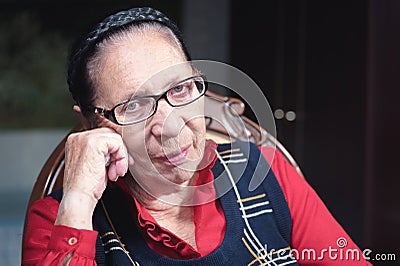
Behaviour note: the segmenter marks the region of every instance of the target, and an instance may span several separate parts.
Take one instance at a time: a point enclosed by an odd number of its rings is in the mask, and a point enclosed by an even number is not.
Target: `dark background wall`
[[[278,0],[246,3],[233,0],[231,32],[231,64],[246,70],[264,90],[273,110],[295,111],[297,120],[277,119],[278,137],[294,155],[299,162],[308,180],[316,190],[337,219],[361,247],[368,247],[377,252],[400,252],[396,240],[400,235],[396,229],[400,224],[400,212],[397,189],[400,184],[396,161],[398,157],[400,110],[397,103],[399,98],[400,42],[400,1],[295,1]]]
[[[400,26],[399,12],[400,8],[400,1],[370,1],[368,16],[368,28],[369,32],[367,45],[368,49],[367,62],[367,96],[365,145],[366,149],[365,160],[366,168],[366,189],[365,200],[366,210],[365,221],[366,227],[365,242],[378,249],[387,250],[399,249],[396,243],[400,235],[398,230],[391,230],[400,226],[399,194],[398,190],[400,183],[398,168],[398,159],[400,128],[400,111],[398,101],[400,97],[400,77],[399,73],[400,65],[400,36],[399,32]]]
[[[254,2],[250,6],[236,0],[233,5],[232,36],[232,63],[248,71],[264,91],[270,101],[273,110],[281,109],[286,113],[293,110],[296,114],[296,120],[277,119],[277,127],[278,137],[293,154],[300,164],[308,180],[324,200],[330,209],[358,243],[362,243],[364,228],[363,218],[364,213],[365,161],[364,154],[366,106],[366,66],[367,2],[363,1],[321,1],[278,1]],[[234,19],[241,17],[250,19]]]
[[[296,157],[308,179],[337,219],[361,247],[368,247],[377,252],[400,252],[396,240],[400,236],[396,229],[400,224],[400,209],[398,205],[397,189],[400,184],[396,161],[399,146],[400,112],[397,102],[399,98],[400,40],[400,1],[290,1],[280,1],[254,2],[250,6],[234,0],[232,8],[232,20],[231,63],[247,70],[263,89],[269,100],[273,110],[295,111],[297,120],[277,119],[278,137]]]

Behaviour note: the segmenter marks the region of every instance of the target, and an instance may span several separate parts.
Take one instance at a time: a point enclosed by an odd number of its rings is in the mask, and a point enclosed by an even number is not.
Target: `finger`
[[[108,180],[115,182],[118,178],[117,168],[115,163],[113,161],[108,168],[107,172]]]
[[[114,135],[113,137],[109,136],[104,136],[108,139],[106,145],[108,150],[105,156],[106,163],[106,167],[108,166],[107,174],[110,181],[116,181],[118,177],[125,175],[129,168],[129,161],[133,162],[132,158],[129,154],[122,140],[119,135],[117,136]]]
[[[113,138],[114,138],[118,141],[121,140],[123,144],[124,144],[122,138],[118,132],[114,127],[109,127],[109,123],[114,124],[110,122],[107,118],[105,123],[104,121],[101,125],[105,127],[95,129],[97,130],[106,133],[111,133],[110,137]],[[133,165],[134,163],[133,157],[129,154],[127,150],[125,145],[124,145],[124,149],[126,153],[126,157],[128,158],[128,165]],[[109,153],[106,157],[107,167],[110,163],[110,156]],[[119,158],[114,156],[115,159],[119,159]]]
[[[113,130],[108,128],[102,128],[98,130],[101,134],[102,141],[100,143],[104,144],[101,150],[102,154],[104,152],[105,164],[108,169],[107,173],[110,180],[116,180],[120,176],[124,176],[129,169],[129,165],[133,165],[133,157],[129,155],[126,147],[122,139],[122,137]]]
[[[105,157],[105,165],[107,168],[110,164],[111,163],[110,156],[111,155],[107,154],[103,157]]]
[[[128,160],[124,160],[126,159],[123,160],[119,160],[115,162],[116,170],[116,174],[119,176],[124,176],[128,170]]]
[[[110,159],[109,160],[109,164],[115,166],[117,175],[122,176],[128,171],[129,159],[130,161],[129,156],[126,148],[124,144],[122,143],[121,142],[120,146],[116,147],[115,146],[111,147],[109,151],[108,150]]]

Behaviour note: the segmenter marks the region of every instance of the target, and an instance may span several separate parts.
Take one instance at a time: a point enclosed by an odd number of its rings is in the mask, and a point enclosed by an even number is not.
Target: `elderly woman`
[[[69,59],[68,84],[77,104],[74,108],[86,130],[69,136],[66,145],[63,189],[35,203],[29,210],[26,236],[23,245],[23,265],[284,265],[309,264],[367,265],[361,252],[331,215],[313,190],[284,159],[278,151],[273,160],[267,163],[261,155],[272,151],[246,143],[235,142],[230,145],[218,145],[205,137],[204,96],[207,86],[204,76],[189,63],[190,58],[176,25],[159,11],[149,8],[134,8],[110,16],[100,23],[73,49]],[[261,185],[249,192],[249,181],[254,173],[265,177]],[[246,159],[230,163],[225,159],[239,154]],[[230,184],[231,190],[221,192],[220,186]],[[218,175],[226,179],[219,183],[213,182]],[[354,257],[344,256],[349,249]]]

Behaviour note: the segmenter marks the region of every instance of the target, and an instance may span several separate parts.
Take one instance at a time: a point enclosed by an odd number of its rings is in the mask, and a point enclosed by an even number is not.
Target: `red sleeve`
[[[313,189],[284,158],[280,151],[276,151],[271,164],[271,167],[282,189],[287,201],[290,211],[293,225],[292,230],[292,242],[293,254],[300,264],[305,265],[371,265],[364,258],[361,251],[331,214],[325,205]],[[274,150],[268,147],[260,147],[265,158],[271,158],[271,154]]]
[[[97,235],[97,231],[85,230],[80,230],[73,228],[59,225],[54,226],[58,211],[59,205],[58,201],[51,197],[38,200],[34,203],[28,211],[27,220],[27,224],[23,246],[22,265],[60,265],[66,255],[73,253],[71,260],[69,265],[96,265],[95,259],[95,246]]]

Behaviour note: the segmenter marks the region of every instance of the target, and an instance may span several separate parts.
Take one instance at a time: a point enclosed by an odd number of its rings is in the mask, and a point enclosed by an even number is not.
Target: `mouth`
[[[161,160],[165,163],[175,165],[183,163],[186,159],[188,155],[190,147],[190,145],[188,145],[178,151],[174,152],[171,152],[166,155],[161,156],[157,156],[155,159]]]

